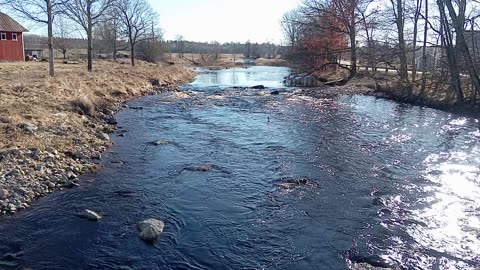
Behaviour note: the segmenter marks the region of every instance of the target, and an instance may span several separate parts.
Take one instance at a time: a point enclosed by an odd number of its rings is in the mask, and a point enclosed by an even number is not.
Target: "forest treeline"
[[[136,47],[136,57],[150,62],[156,62],[162,57],[164,53],[175,53],[177,58],[194,61],[202,61],[202,56],[206,59],[214,60],[214,58],[218,58],[220,54],[236,54],[248,59],[254,60],[259,58],[274,59],[286,52],[287,47],[268,42],[262,43],[258,43],[247,41],[243,43],[237,42],[228,42],[224,43],[214,42],[198,42],[185,40],[182,36],[178,36],[173,40],[164,40],[161,30],[157,36],[159,42],[155,50],[151,53],[151,48],[143,46],[144,40],[141,40]],[[108,32],[102,28],[106,26],[102,24],[93,32],[93,50],[94,58],[108,58],[125,57],[130,56],[124,52],[129,51],[130,47],[127,40],[118,38],[114,43],[114,38],[109,38]],[[69,35],[58,34],[54,34],[55,51],[65,59],[72,55],[79,57],[86,57],[80,52],[87,47],[87,40],[82,38],[76,38]],[[25,37],[26,48],[47,49],[48,42],[47,37],[28,33]],[[192,53],[197,57],[200,55],[200,59],[196,59],[192,60]]]

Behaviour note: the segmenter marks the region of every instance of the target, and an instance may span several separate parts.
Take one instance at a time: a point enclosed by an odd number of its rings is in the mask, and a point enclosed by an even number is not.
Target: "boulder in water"
[[[166,145],[170,144],[170,142],[166,140],[160,139],[158,140],[157,140],[151,143],[156,146]]]
[[[276,91],[272,91],[271,94],[272,95],[280,95],[280,93],[277,89]]]
[[[286,79],[286,83],[288,86],[295,87],[317,87],[320,85],[319,81],[315,76],[309,75],[292,75]]]
[[[350,260],[358,266],[362,266],[365,268],[355,268],[358,269],[393,269],[394,267],[387,263],[380,257],[377,255],[362,256],[360,255],[350,255]]]
[[[193,166],[189,167],[187,167],[183,170],[189,171],[202,172],[206,172],[214,170],[220,170],[222,169],[218,166],[209,164],[200,164],[198,165]]]
[[[97,213],[91,210],[87,209],[85,209],[85,210],[81,212],[76,214],[78,217],[92,221],[99,221],[101,218],[101,216]]]
[[[291,191],[298,188],[305,187],[317,187],[317,183],[314,181],[308,178],[303,177],[301,178],[284,178],[280,179],[278,184],[279,188],[280,188],[287,191]]]
[[[263,90],[267,88],[263,85],[255,85],[257,86],[253,86],[252,89],[261,90]]]
[[[163,232],[165,225],[162,221],[154,219],[148,219],[146,220],[141,222],[137,224],[137,228],[139,232],[139,238],[147,242],[152,242],[156,240]]]

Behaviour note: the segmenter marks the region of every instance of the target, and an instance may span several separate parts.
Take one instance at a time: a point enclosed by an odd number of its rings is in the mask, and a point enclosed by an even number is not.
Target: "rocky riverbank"
[[[186,68],[139,63],[138,67],[131,67],[125,64],[105,61],[97,63],[95,73],[87,73],[82,65],[59,65],[56,78],[51,79],[46,76],[46,63],[4,63],[0,68],[0,80],[7,82],[0,86],[0,215],[12,214],[29,207],[33,200],[55,191],[76,187],[80,184],[78,177],[82,174],[96,170],[103,153],[111,143],[109,135],[116,129],[115,113],[126,100],[163,91],[176,91],[179,85],[186,83],[194,77],[194,73]]]
[[[296,93],[308,96],[315,98],[334,98],[341,95],[373,95],[378,96],[378,92],[370,88],[361,86],[349,85],[342,86],[335,86],[333,87],[325,86],[309,88],[305,88],[296,91]]]

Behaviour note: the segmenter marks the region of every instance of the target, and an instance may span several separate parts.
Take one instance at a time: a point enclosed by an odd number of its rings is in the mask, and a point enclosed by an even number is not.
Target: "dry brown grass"
[[[272,59],[260,58],[256,60],[256,64],[258,65],[267,66],[289,66],[289,64],[287,60],[275,58],[276,59]]]
[[[48,63],[35,62],[21,63],[0,63],[0,80],[2,84],[0,88],[0,149],[16,147],[27,148],[53,146],[65,151],[74,144],[88,144],[93,142],[95,135],[91,134],[94,127],[99,124],[95,118],[98,111],[113,110],[122,102],[131,98],[144,95],[152,91],[152,80],[158,80],[160,84],[176,84],[185,83],[193,77],[193,73],[186,68],[174,66],[163,66],[139,62],[136,67],[132,67],[125,63],[119,63],[107,61],[97,61],[94,65],[95,72],[91,73],[86,71],[86,65],[82,64],[75,65],[58,63],[56,67],[56,78],[50,78],[47,74]],[[39,130],[33,135],[24,132],[15,127],[24,122],[32,123],[38,126]],[[90,117],[88,126],[82,114]]]

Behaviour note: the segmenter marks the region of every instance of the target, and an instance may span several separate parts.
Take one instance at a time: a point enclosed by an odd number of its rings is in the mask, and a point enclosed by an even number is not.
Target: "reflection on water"
[[[79,189],[55,194],[36,203],[31,210],[0,220],[0,269],[176,269],[344,269],[360,262],[403,269],[474,269],[480,267],[480,135],[478,119],[461,117],[437,110],[398,104],[393,102],[360,96],[321,100],[288,93],[273,97],[266,91],[231,89],[204,91],[204,86],[194,91],[161,94],[133,101],[132,106],[142,106],[145,110],[126,110],[117,115],[126,137],[114,137],[115,143],[105,161],[105,167],[97,174],[84,176],[85,182]],[[146,245],[137,237],[135,223],[152,216],[166,221],[165,233],[154,246]],[[101,211],[105,216],[99,224],[76,219],[74,213],[85,208]],[[148,144],[158,138],[172,143],[161,146]],[[209,81],[203,73],[196,83]]]
[[[197,68],[196,71],[202,73],[190,86],[199,87],[208,87],[212,86],[219,87],[246,86],[250,86],[262,85],[273,88],[284,88],[283,82],[285,77],[289,75],[289,68],[283,67],[257,66],[253,66],[245,68],[236,68],[217,70],[214,71],[202,68]]]

